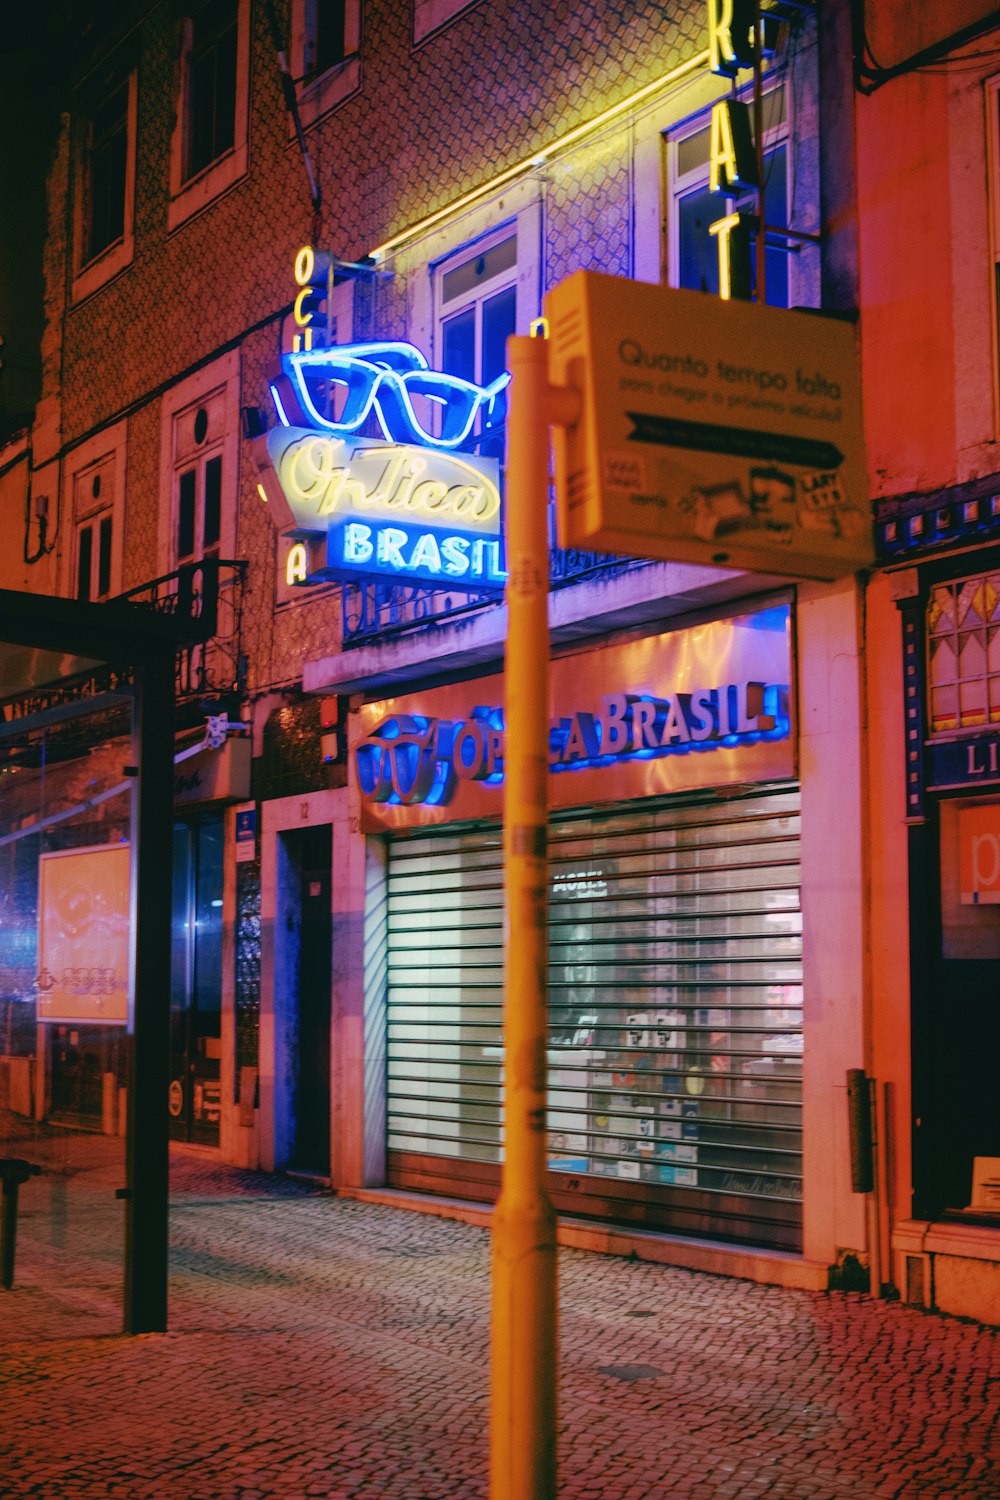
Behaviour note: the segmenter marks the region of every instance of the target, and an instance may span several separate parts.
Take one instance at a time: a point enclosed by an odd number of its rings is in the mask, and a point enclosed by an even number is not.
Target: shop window
[[[304,124],[309,125],[345,99],[360,87],[360,57],[361,9],[359,0],[292,0],[290,64],[296,82],[300,115]]]
[[[941,798],[937,808],[940,842],[940,947],[928,953],[926,973],[915,977],[916,990],[913,1017],[914,1075],[914,1211],[917,1218],[959,1215],[995,1224],[995,1206],[977,1179],[995,1177],[1000,1156],[1000,1110],[997,1105],[996,1058],[1000,1040],[1000,1010],[996,1003],[998,965],[1000,961],[1000,909],[997,882],[1000,819],[997,800],[980,795]]]
[[[710,121],[701,115],[694,126],[670,141],[672,191],[669,228],[669,284],[719,295],[718,241],[709,232],[709,226],[740,207],[756,213],[756,193],[734,197],[709,190]],[[764,99],[765,151],[765,222],[776,226],[789,228],[789,153],[784,88],[772,90]],[[766,301],[770,306],[789,306],[789,253],[783,246],[768,244],[766,255]],[[751,245],[751,264],[756,272],[755,245]]]
[[[135,161],[136,78],[134,71],[126,78],[114,77],[100,90],[92,103],[79,109],[76,130],[76,152],[77,160],[74,231],[74,301],[88,295],[132,261]]]
[[[934,585],[929,598],[927,620],[928,661],[928,722],[932,735],[1000,723],[1000,572]]]
[[[207,0],[191,9],[181,23],[179,80],[180,92],[171,149],[171,201],[168,213],[168,227],[175,227],[235,182],[246,171],[249,49],[249,0]]]
[[[440,368],[446,372],[485,387],[506,369],[506,341],[517,329],[517,291],[518,245],[516,229],[507,228],[489,239],[446,260],[437,270],[437,292]],[[503,454],[506,393],[501,393],[478,431],[478,451],[501,459]]]
[[[232,355],[175,388],[167,399],[164,417],[166,457],[163,480],[170,501],[163,507],[160,531],[162,572],[205,558],[232,557],[235,544],[237,480],[238,367]]]
[[[119,493],[124,466],[124,433],[107,435],[82,446],[74,455],[68,478],[73,530],[65,592],[83,601],[103,601],[121,592],[124,514]]]
[[[472,0],[414,0],[413,13],[413,26],[414,42],[418,43],[468,7]]]

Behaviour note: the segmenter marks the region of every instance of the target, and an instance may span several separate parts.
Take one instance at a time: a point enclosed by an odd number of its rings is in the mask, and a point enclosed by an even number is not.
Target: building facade
[[[503,460],[504,340],[531,330],[551,289],[581,268],[718,295],[722,271],[714,223],[740,207],[743,189],[712,183],[712,103],[752,98],[754,70],[713,71],[705,8],[384,0],[282,5],[219,0],[140,7],[96,37],[75,79],[50,172],[42,394],[33,428],[0,483],[19,486],[5,584],[96,599],[217,587],[218,635],[179,669],[172,1112],[175,1134],[241,1164],[317,1175],[339,1191],[485,1204],[496,1192],[500,1154],[502,908],[499,835],[505,611],[498,593],[412,570],[414,552],[397,550],[398,578],[319,581],[300,531],[281,521],[274,455],[291,353],[349,348],[374,360],[382,405],[327,358],[298,392],[320,427],[345,428],[345,399],[369,400],[353,430],[374,442],[400,414],[438,451],[449,432],[426,369],[483,395],[456,450],[485,465]],[[683,1263],[817,1288],[869,1261],[867,1200],[851,1189],[846,1070],[871,1066],[866,922],[864,580],[796,583],[775,574],[560,550],[552,533],[549,1162],[565,1235]],[[843,315],[856,309],[852,94],[846,14],[794,5],[774,11],[759,72],[766,301]],[[60,1037],[35,1021],[31,944],[6,979],[22,1055],[32,1053],[35,1115],[49,1112]],[[629,354],[639,383],[663,356],[638,344]],[[3,816],[21,832],[26,810],[8,797]],[[91,1072],[113,1071],[98,1035]],[[29,890],[19,911],[29,935],[35,919]]]
[[[863,373],[879,568],[868,588],[867,616],[872,902],[871,1070],[879,1081],[885,1161],[883,1255],[903,1296],[953,1312],[1000,1322],[1000,1283],[995,1188],[1000,1122],[989,1064],[996,1025],[997,949],[992,857],[997,796],[993,649],[997,555],[997,122],[996,29],[986,7],[958,7],[910,32],[886,6],[870,11],[857,97],[860,280],[863,308]]]

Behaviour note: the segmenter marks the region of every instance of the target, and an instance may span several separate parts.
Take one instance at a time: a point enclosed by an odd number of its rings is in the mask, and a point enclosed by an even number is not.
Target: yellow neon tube
[[[535,152],[499,174],[394,236],[371,251],[369,256],[377,261],[400,246],[505,185],[524,173],[543,164],[551,156],[569,147],[599,129],[605,124],[638,105],[671,83],[704,66],[710,60],[707,48],[585,123],[576,127],[550,145]]]

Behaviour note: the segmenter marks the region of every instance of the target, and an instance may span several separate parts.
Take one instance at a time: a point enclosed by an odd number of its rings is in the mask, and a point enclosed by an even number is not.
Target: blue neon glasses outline
[[[511,379],[506,371],[485,387],[430,368],[424,356],[411,344],[403,342],[371,342],[282,355],[282,364],[303,410],[318,427],[341,435],[356,433],[373,412],[387,440],[453,450],[469,440],[477,418],[482,412],[484,430],[491,426],[498,399]],[[309,376],[346,389],[345,401],[339,419],[328,418],[318,408],[309,386]],[[413,397],[423,398],[441,410],[441,434],[430,433],[416,414]],[[273,386],[271,391],[282,424],[291,425]]]

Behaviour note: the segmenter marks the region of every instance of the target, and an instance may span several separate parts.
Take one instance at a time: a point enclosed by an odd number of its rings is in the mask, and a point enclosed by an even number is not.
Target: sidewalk
[[[209,1158],[177,1153],[173,1165],[171,1333],[130,1339],[121,1336],[118,1266],[110,1257],[80,1267],[69,1246],[54,1244],[37,1209],[25,1222],[14,1291],[0,1294],[0,1495],[58,1500],[293,1500],[314,1496],[334,1500],[483,1500],[486,1495],[489,1351],[489,1236],[478,1228],[386,1207],[339,1200],[280,1179],[220,1167]],[[561,1500],[861,1500],[920,1496],[943,1500],[996,1500],[1000,1493],[1000,1331],[850,1294],[815,1295],[565,1250],[561,1252]]]

